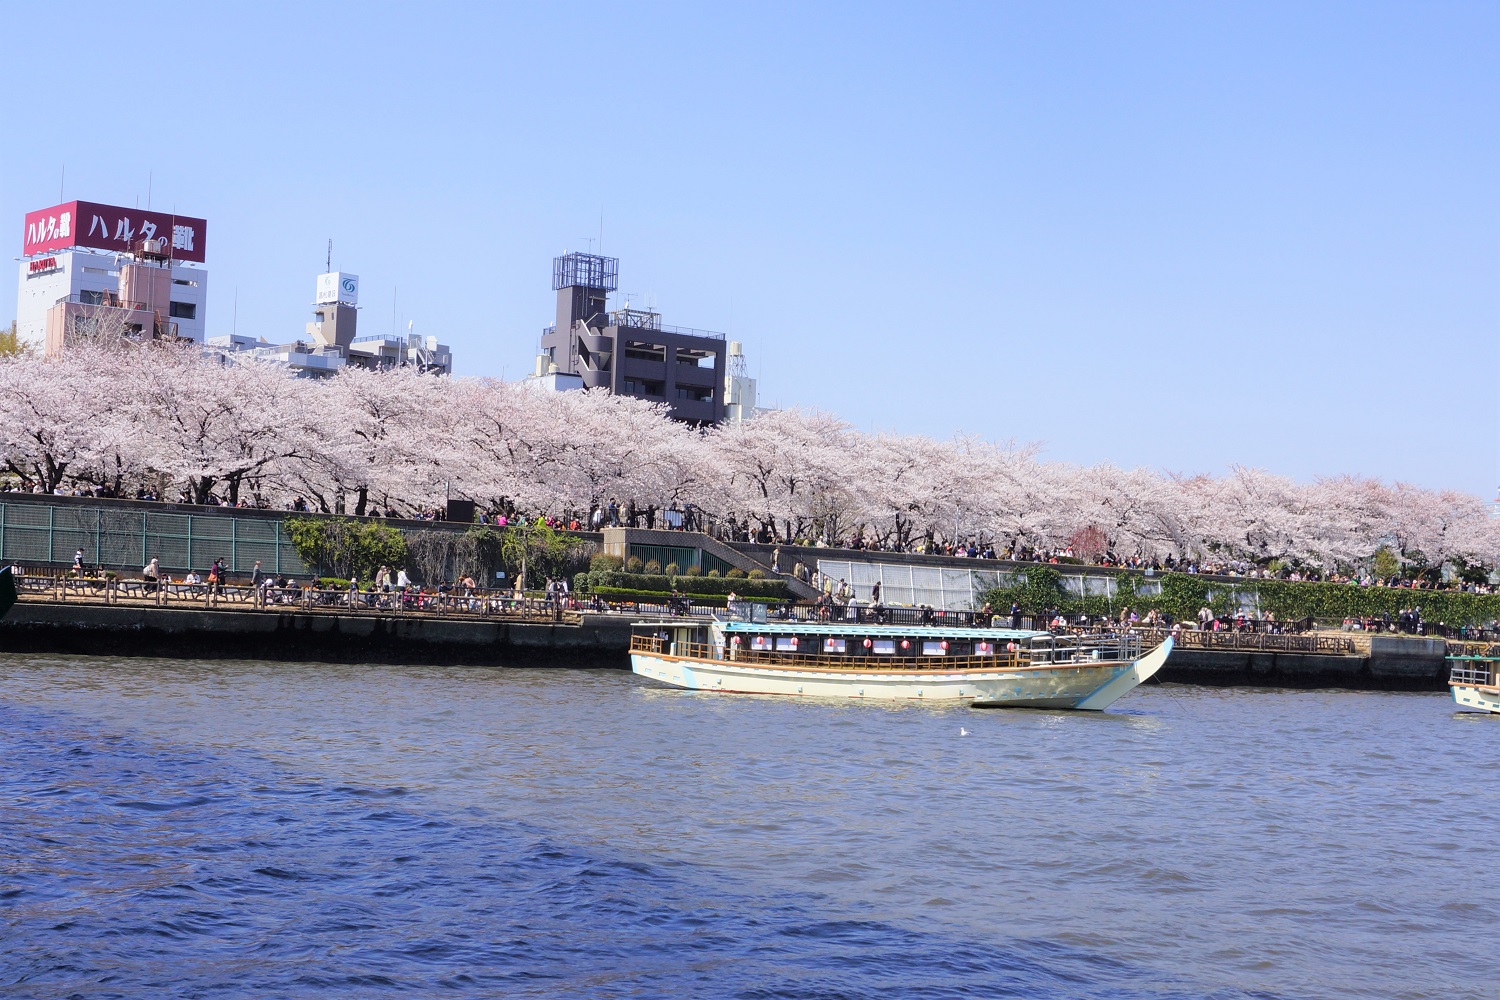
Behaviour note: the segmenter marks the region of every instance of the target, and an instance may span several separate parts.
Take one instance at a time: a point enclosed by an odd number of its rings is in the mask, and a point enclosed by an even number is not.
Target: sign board
[[[330,272],[318,276],[316,304],[326,304],[343,303],[351,305],[357,304],[358,290],[358,276],[341,272]]]
[[[57,258],[52,256],[35,259],[28,263],[28,278],[58,271],[60,266]]]
[[[22,254],[26,256],[74,247],[81,247],[116,252],[137,252],[143,240],[161,240],[165,253],[173,260],[203,263],[206,259],[206,221],[198,218],[78,201],[28,213],[25,217]]]

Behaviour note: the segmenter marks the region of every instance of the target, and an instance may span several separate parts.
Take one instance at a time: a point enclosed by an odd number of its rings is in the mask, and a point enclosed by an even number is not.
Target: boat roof
[[[635,623],[655,627],[665,625],[705,627],[714,623],[728,633],[754,634],[760,636],[829,636],[890,637],[894,639],[998,639],[1034,639],[1039,636],[1053,636],[1049,631],[1036,631],[1025,628],[967,628],[958,625],[862,625],[857,622],[692,622],[679,618]]]

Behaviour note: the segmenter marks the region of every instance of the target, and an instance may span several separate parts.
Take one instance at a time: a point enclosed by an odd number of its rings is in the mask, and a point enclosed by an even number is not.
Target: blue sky
[[[827,408],[863,428],[1042,442],[1049,458],[1202,473],[1248,463],[1301,478],[1348,471],[1493,496],[1500,470],[1495,374],[1500,370],[1500,4],[1295,3],[498,5],[128,4],[8,5],[0,49],[14,80],[0,99],[0,218],[18,255],[25,211],[55,204],[64,163],[67,199],[151,205],[208,218],[209,328],[288,340],[301,334],[330,236],[335,266],[361,275],[362,332],[413,326],[453,345],[461,374],[521,376],[553,311],[549,258],[567,249],[598,249],[621,258],[621,287],[677,325],[721,330],[743,341],[764,402]],[[0,281],[0,317],[15,314],[15,281]]]

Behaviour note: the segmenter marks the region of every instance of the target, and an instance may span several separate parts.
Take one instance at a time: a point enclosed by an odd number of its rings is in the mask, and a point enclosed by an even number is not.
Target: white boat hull
[[[1500,689],[1460,684],[1451,684],[1451,691],[1454,702],[1462,708],[1491,712],[1500,714]]]
[[[1169,640],[1146,656],[1134,661],[1046,664],[1008,669],[923,670],[798,668],[793,666],[749,664],[639,652],[632,653],[633,672],[658,683],[698,691],[880,701],[959,702],[981,707],[1023,707],[1102,710],[1155,673],[1165,661],[1172,645]]]

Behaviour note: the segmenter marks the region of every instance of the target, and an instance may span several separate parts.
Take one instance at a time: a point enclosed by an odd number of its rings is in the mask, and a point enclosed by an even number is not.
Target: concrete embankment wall
[[[261,659],[277,661],[366,662],[512,666],[627,667],[629,621],[591,615],[582,626],[521,623],[487,620],[443,620],[413,616],[352,615],[65,605],[21,602],[0,623],[0,651],[118,656],[151,656],[192,659]]]
[[[278,661],[366,662],[464,665],[628,668],[629,617],[586,614],[582,626],[520,623],[483,619],[447,620],[415,616],[177,609],[135,606],[69,605],[22,601],[0,623],[0,651],[203,659],[260,659]],[[1163,681],[1214,685],[1382,690],[1441,690],[1447,685],[1443,640],[1406,637],[1371,637],[1369,655],[1333,655],[1177,648],[1159,676]]]
[[[1325,655],[1237,650],[1213,650],[1175,649],[1159,676],[1165,681],[1230,686],[1258,686],[1292,688],[1342,688],[1368,690],[1442,690],[1446,688],[1445,642],[1440,639],[1392,636],[1371,638],[1369,655]]]

